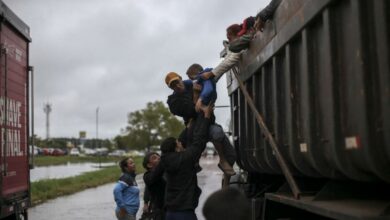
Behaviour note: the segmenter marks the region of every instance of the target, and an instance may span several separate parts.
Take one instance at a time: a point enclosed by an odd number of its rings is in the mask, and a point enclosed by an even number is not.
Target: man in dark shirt
[[[192,131],[191,120],[195,119],[198,114],[195,109],[195,105],[193,99],[193,89],[199,89],[194,87],[197,83],[193,84],[192,80],[182,80],[181,76],[173,72],[169,72],[166,76],[165,80],[168,87],[174,91],[168,98],[167,103],[172,114],[182,117],[186,126],[184,133],[187,133],[188,139],[187,137],[188,143],[185,145],[190,145],[192,138]],[[230,143],[223,130],[221,126],[215,123],[215,117],[212,113],[211,118],[211,123],[208,135],[208,141],[210,141],[214,144],[215,148],[220,156],[220,162],[218,166],[227,176],[231,176],[236,173],[232,167],[236,159],[236,155],[233,147]],[[202,70],[203,68],[199,65]]]
[[[149,203],[150,203],[148,208],[154,217],[153,220],[161,220],[165,219],[164,202],[166,182],[163,177],[164,169],[160,162],[160,155],[155,152],[150,152],[145,155],[143,162],[143,167],[147,170],[144,174],[143,178],[145,183],[145,188],[149,194],[150,199]]]
[[[176,138],[170,137],[164,140],[161,145],[162,156],[160,162],[164,167],[166,175],[166,193],[165,198],[166,216],[166,220],[196,220],[195,208],[198,206],[199,198],[201,190],[198,186],[195,164],[198,163],[199,158],[206,146],[208,132],[210,123],[210,119],[212,112],[212,108],[208,106],[201,108],[204,113],[199,115],[196,120],[194,126],[194,134],[192,144],[185,149]]]

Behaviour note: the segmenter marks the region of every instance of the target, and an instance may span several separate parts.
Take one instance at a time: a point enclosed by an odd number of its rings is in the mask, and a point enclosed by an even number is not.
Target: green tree
[[[125,135],[117,136],[114,140],[118,148],[123,149],[135,149],[142,150],[151,146],[156,145],[160,145],[161,141],[167,137],[172,136],[177,137],[183,129],[184,127],[183,123],[173,115],[169,111],[167,107],[160,101],[156,101],[147,103],[146,109],[139,110],[128,114],[128,125],[124,131]]]

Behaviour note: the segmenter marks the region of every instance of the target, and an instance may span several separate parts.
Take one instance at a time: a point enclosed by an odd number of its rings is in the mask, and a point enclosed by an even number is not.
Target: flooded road
[[[69,163],[65,165],[46,166],[42,167],[37,167],[31,170],[30,173],[30,179],[32,182],[44,179],[50,179],[63,178],[80,175],[81,174],[86,172],[98,170],[99,168],[99,163]],[[113,162],[111,163],[100,163],[101,167],[111,166],[116,164]]]
[[[90,189],[68,196],[61,197],[29,209],[29,220],[66,220],[71,219],[88,220],[92,219],[97,220],[103,220],[116,219],[114,212],[115,204],[112,191],[115,183],[111,183],[98,187]],[[204,220],[203,215],[201,214],[203,205],[208,196],[213,192],[219,189],[221,184],[222,172],[217,167],[218,157],[209,157],[207,158],[202,158],[200,164],[203,169],[198,175],[198,183],[202,191],[198,208],[195,210],[199,220]],[[137,220],[142,213],[144,184],[142,179],[142,175],[138,175],[137,178],[141,193],[141,205],[137,215]]]

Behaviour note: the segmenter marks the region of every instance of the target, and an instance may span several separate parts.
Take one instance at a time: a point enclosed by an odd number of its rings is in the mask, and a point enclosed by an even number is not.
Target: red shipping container
[[[29,44],[31,40],[29,33],[29,27],[22,21],[5,5],[0,1],[1,6],[0,11],[1,20],[0,27],[0,149],[0,177],[1,207],[0,218],[12,215],[23,214],[27,220],[26,210],[29,205],[30,189],[29,174],[29,155],[28,144],[29,122]]]

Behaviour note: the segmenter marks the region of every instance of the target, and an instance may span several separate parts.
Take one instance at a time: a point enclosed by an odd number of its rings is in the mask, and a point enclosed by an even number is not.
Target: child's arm
[[[203,87],[201,91],[200,95],[195,105],[195,108],[197,112],[199,112],[202,105],[208,105],[210,102],[212,98],[213,93],[215,92],[215,88],[211,80],[205,80],[203,83]]]
[[[211,80],[206,80],[205,82],[204,80],[202,91],[201,89],[200,97],[199,97],[204,105],[208,105],[211,99],[212,94],[215,90],[214,86],[213,85]]]

